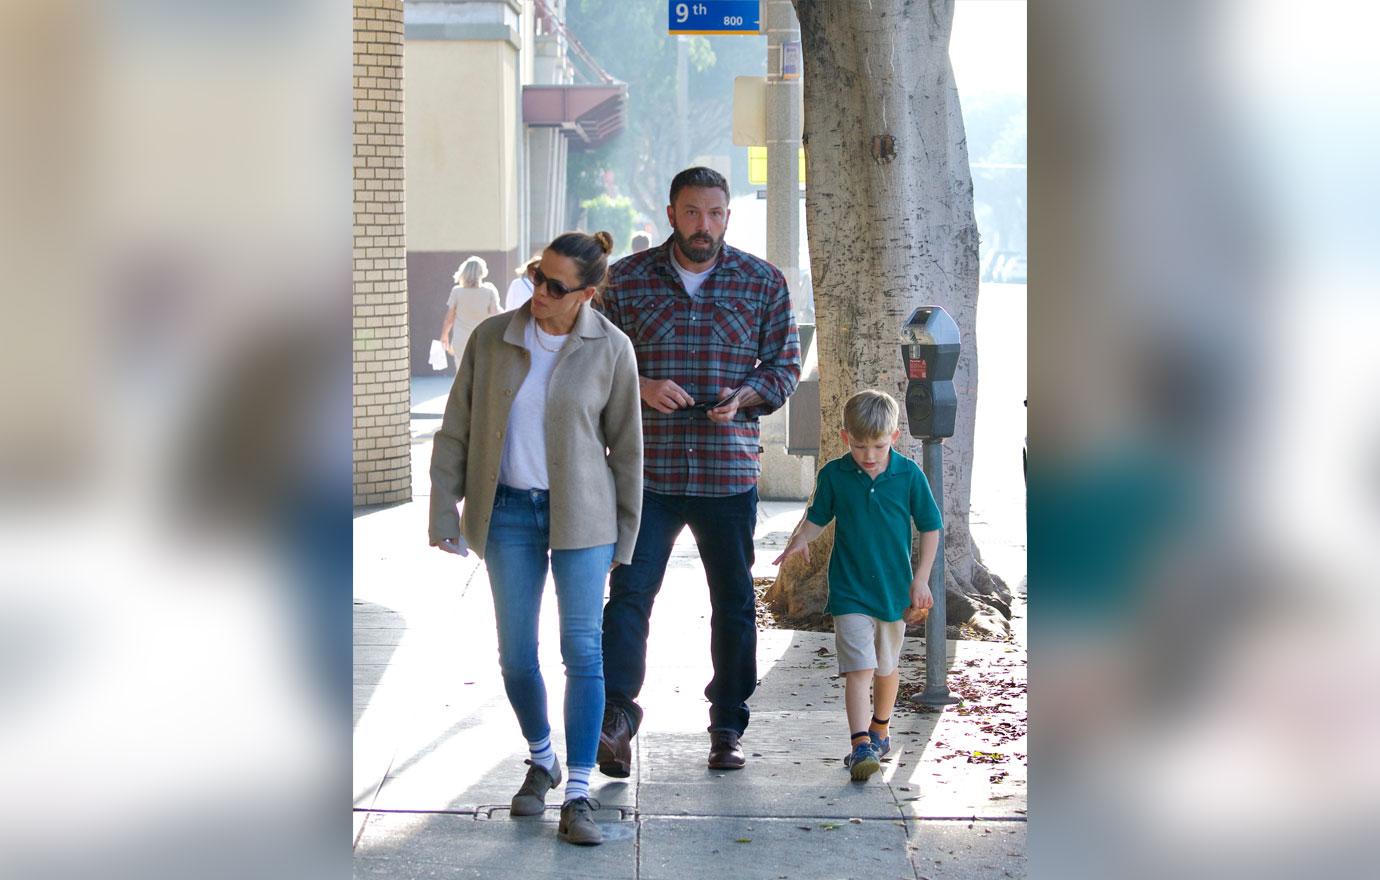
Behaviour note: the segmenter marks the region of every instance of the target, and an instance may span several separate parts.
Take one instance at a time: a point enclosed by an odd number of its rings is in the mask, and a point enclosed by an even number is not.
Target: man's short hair
[[[697,166],[683,170],[674,177],[671,184],[669,203],[674,206],[677,194],[685,187],[719,188],[724,192],[726,200],[731,200],[728,182],[721,174],[708,167]]]
[[[844,428],[852,438],[864,441],[890,436],[897,430],[899,422],[899,405],[893,397],[883,392],[872,390],[865,390],[853,395],[845,404],[843,416]]]

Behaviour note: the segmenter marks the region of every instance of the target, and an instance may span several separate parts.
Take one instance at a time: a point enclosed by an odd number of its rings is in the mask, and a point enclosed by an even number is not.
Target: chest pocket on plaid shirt
[[[625,310],[627,317],[625,331],[635,343],[650,343],[661,342],[673,337],[675,329],[674,303],[665,296],[652,295],[633,298],[626,303]]]
[[[720,343],[737,348],[756,348],[757,337],[760,326],[760,315],[756,303],[749,299],[726,297],[717,301],[713,314],[712,328],[715,337]]]

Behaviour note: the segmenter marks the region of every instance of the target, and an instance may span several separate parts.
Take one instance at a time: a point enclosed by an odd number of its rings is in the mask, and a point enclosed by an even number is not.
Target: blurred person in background
[[[486,280],[488,270],[485,261],[477,256],[472,256],[461,265],[454,276],[455,284],[447,301],[447,309],[439,338],[458,364],[468,339],[481,321],[502,311],[499,301],[497,288]]]
[[[541,815],[546,793],[562,781],[562,770],[551,743],[545,686],[538,663],[538,618],[549,565],[554,577],[560,620],[560,644],[566,672],[565,719],[568,777],[558,830],[559,839],[588,846],[603,842],[592,814],[599,806],[589,799],[589,778],[595,764],[604,704],[601,622],[605,580],[611,567],[631,562],[642,504],[642,439],[636,358],[629,338],[590,305],[605,283],[611,235],[571,232],[556,238],[541,256],[533,298],[516,311],[482,322],[465,351],[434,445],[431,470],[430,544],[463,556],[471,546],[486,561],[495,608],[500,659],[505,688],[530,752],[529,770],[510,807],[514,816]]]
[[[515,310],[530,299],[535,289],[535,273],[541,261],[541,255],[539,254],[530,260],[519,271],[516,278],[511,282],[506,292],[504,302],[504,308],[509,311]]]
[[[650,236],[645,232],[637,232],[631,237],[630,248],[630,252],[635,254],[645,250],[650,247],[651,241]]]

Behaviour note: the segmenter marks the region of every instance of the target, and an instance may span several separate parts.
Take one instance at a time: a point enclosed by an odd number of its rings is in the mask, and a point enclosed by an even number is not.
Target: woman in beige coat
[[[505,688],[531,753],[527,776],[512,802],[512,815],[538,815],[544,810],[544,795],[562,781],[562,769],[551,746],[546,694],[537,656],[538,613],[549,566],[554,577],[560,620],[561,651],[566,671],[565,716],[568,780],[558,830],[561,840],[596,845],[603,837],[593,819],[588,780],[595,763],[604,705],[601,635],[604,584],[611,565],[630,563],[638,529],[642,495],[642,439],[636,358],[629,338],[589,305],[605,282],[611,236],[565,233],[543,252],[531,301],[480,324],[464,350],[442,425],[435,438],[431,469],[430,543],[463,556],[471,546],[486,562],[495,605],[500,661]]]

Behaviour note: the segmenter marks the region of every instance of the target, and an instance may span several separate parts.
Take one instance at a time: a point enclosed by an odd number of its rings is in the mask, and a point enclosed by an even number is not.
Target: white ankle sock
[[[571,766],[567,768],[568,772],[565,794],[564,803],[568,803],[578,798],[589,798],[589,781],[593,768],[592,766],[582,767]]]
[[[549,771],[554,768],[556,760],[554,751],[549,735],[538,741],[528,741],[532,762]]]

